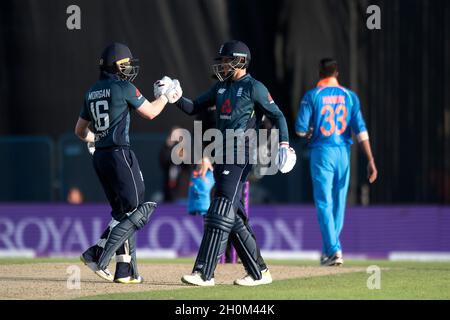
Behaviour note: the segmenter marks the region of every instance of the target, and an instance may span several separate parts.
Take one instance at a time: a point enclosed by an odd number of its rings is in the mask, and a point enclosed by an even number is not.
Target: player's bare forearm
[[[367,140],[361,141],[360,144],[366,157],[368,162],[374,161],[374,158],[371,149],[370,143],[368,139]]]
[[[366,157],[368,162],[367,169],[367,177],[370,183],[372,183],[377,179],[378,173],[375,163],[375,162],[371,149],[370,143],[368,139],[366,139],[362,141],[361,140],[360,144]]]
[[[166,96],[162,95],[151,103],[152,105],[152,115],[153,115],[152,119],[156,117],[160,114],[167,104],[168,102],[168,100]]]
[[[168,101],[167,97],[163,95],[160,96],[160,97],[151,102],[150,103],[147,99],[138,109],[136,109],[139,115],[144,118],[151,120],[158,116],[162,111],[166,105]]]
[[[82,141],[87,142],[94,142],[95,140],[95,135],[91,130],[87,129],[86,129],[83,135],[78,135],[78,136]]]
[[[82,141],[87,142],[94,142],[95,140],[95,135],[88,127],[90,123],[90,122],[81,118],[79,118],[76,125],[75,129],[75,133]]]

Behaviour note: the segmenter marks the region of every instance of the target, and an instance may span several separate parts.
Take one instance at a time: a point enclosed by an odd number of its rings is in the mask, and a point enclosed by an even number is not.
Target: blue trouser
[[[132,211],[144,202],[145,186],[137,158],[132,150],[127,147],[114,147],[105,149],[97,149],[94,154],[93,159],[94,167],[112,209],[111,214],[114,220],[121,221],[127,216],[126,214]],[[117,263],[115,274],[116,278],[121,278],[131,275],[131,266],[129,262],[121,262],[116,258]],[[131,248],[136,246],[136,236],[131,236],[127,243],[121,246],[116,252],[116,257],[125,256],[129,256]],[[100,242],[107,241],[111,229],[109,225],[102,234]]]
[[[115,220],[120,221],[126,217],[126,214],[135,209],[144,202],[145,190],[145,186],[137,158],[132,150],[127,147],[115,147],[107,149],[97,149],[93,157],[94,168],[103,187],[104,191],[112,209],[111,214]]]
[[[317,209],[318,217],[323,243],[322,253],[331,256],[338,251],[342,251],[339,237],[343,227],[346,198],[348,189],[350,172],[350,146],[340,146],[338,147],[320,147],[312,148],[310,154],[310,162],[315,204]]]

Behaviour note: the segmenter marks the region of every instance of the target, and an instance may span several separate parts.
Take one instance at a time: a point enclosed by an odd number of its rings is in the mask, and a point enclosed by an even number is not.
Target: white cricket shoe
[[[246,286],[256,286],[261,285],[268,284],[272,283],[272,278],[269,269],[266,269],[261,272],[263,277],[259,280],[254,280],[252,276],[248,275],[242,278],[235,280],[234,283],[235,285]]]
[[[96,262],[86,260],[84,256],[82,256],[84,255],[80,256],[80,260],[90,269],[98,276],[103,279],[107,281],[112,282],[114,281],[114,277],[107,268],[103,270],[98,268],[98,266]]]
[[[202,274],[199,272],[195,272],[190,275],[184,275],[181,279],[182,282],[186,284],[198,286],[214,286],[215,284],[214,278],[213,278],[209,280],[205,280],[202,278]]]

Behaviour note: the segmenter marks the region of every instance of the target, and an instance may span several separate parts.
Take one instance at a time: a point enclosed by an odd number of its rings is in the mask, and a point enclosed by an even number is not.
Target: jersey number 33
[[[325,116],[325,124],[320,127],[320,130],[323,136],[330,136],[334,133],[341,135],[346,130],[347,126],[347,109],[345,105],[340,104],[335,109],[330,105],[326,105],[322,107],[321,112],[321,116]]]

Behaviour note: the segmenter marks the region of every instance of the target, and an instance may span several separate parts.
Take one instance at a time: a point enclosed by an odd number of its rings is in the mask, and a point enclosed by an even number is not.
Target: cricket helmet
[[[234,40],[223,43],[220,48],[218,55],[214,60],[219,62],[212,66],[214,73],[220,81],[224,81],[232,76],[235,70],[240,69],[248,68],[251,58],[251,54],[249,49],[246,44],[240,41]]]
[[[134,59],[130,50],[126,45],[119,43],[112,43],[105,48],[101,56],[99,65],[101,70],[110,73],[117,74],[121,79],[132,82],[138,75],[139,71],[138,59]]]

